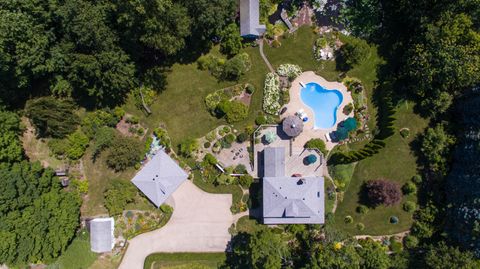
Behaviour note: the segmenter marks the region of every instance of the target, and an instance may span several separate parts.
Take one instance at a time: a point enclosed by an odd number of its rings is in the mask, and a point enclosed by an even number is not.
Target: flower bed
[[[283,64],[278,67],[277,72],[278,75],[288,77],[291,81],[293,80],[301,74],[302,72],[301,68],[297,65],[291,64]]]
[[[280,102],[280,83],[279,76],[274,73],[268,73],[265,80],[264,92],[263,105],[263,109],[266,113],[274,115],[278,114],[281,107]]]
[[[245,88],[249,85],[245,84],[238,84],[233,86],[221,89],[218,90],[212,93],[211,93],[205,97],[205,103],[207,107],[207,108],[213,116],[217,107],[219,103],[225,100],[231,100],[236,97],[241,95],[244,92]]]

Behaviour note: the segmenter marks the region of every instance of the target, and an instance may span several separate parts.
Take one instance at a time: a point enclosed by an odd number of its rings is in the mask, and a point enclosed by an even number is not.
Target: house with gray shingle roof
[[[266,30],[266,25],[260,25],[259,16],[260,11],[259,8],[259,0],[240,0],[240,36],[248,38],[255,38],[264,34]]]
[[[96,218],[89,221],[90,240],[91,250],[93,252],[99,253],[108,252],[112,250],[114,246],[115,242],[114,231],[114,218]]]
[[[324,223],[324,177],[291,177],[285,176],[285,148],[281,147],[273,148],[271,147],[264,150],[264,172],[265,176],[263,179],[263,216],[264,224],[320,224]]]
[[[187,173],[172,159],[162,150],[161,150],[153,156],[142,168],[135,176],[132,180],[132,183],[141,191],[146,195],[148,199],[158,207],[165,202],[165,201],[188,177]]]

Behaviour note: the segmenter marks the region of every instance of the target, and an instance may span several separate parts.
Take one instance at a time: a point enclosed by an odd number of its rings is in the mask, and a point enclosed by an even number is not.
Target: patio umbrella
[[[303,126],[304,126],[302,121],[299,117],[295,116],[287,116],[283,121],[282,126],[283,130],[287,135],[291,137],[295,137],[299,135],[303,130]]]
[[[307,156],[306,159],[306,163],[309,165],[315,163],[317,161],[317,157],[313,154],[311,154]]]
[[[272,131],[270,131],[265,134],[265,139],[269,145],[270,144],[272,143],[277,139],[277,135]]]

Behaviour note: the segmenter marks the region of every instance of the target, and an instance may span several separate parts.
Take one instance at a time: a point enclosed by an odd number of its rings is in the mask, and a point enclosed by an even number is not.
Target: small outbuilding
[[[89,221],[90,239],[91,251],[98,253],[108,252],[112,250],[115,244],[114,229],[114,219],[110,217],[111,218],[96,218]]]
[[[303,130],[304,125],[302,120],[297,116],[288,116],[283,120],[282,124],[282,128],[285,133],[286,134],[291,137],[295,137],[299,135]]]
[[[259,0],[240,0],[240,36],[247,38],[256,38],[263,35],[266,30],[266,25],[260,25],[260,19],[259,12],[260,14],[259,5]]]
[[[165,201],[188,177],[187,173],[172,159],[162,150],[160,150],[149,160],[135,176],[132,180],[132,182],[155,206],[160,207]]]

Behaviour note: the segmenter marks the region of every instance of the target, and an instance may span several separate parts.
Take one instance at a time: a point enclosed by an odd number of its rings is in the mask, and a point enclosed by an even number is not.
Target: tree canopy
[[[0,215],[0,232],[2,239],[0,246],[0,263],[12,264],[34,263],[40,261],[49,262],[63,252],[75,234],[79,221],[79,214],[80,200],[76,192],[66,192],[61,189],[59,179],[55,177],[53,169],[45,169],[38,163],[29,163],[24,161],[14,164],[10,167],[4,165],[0,166]]]

